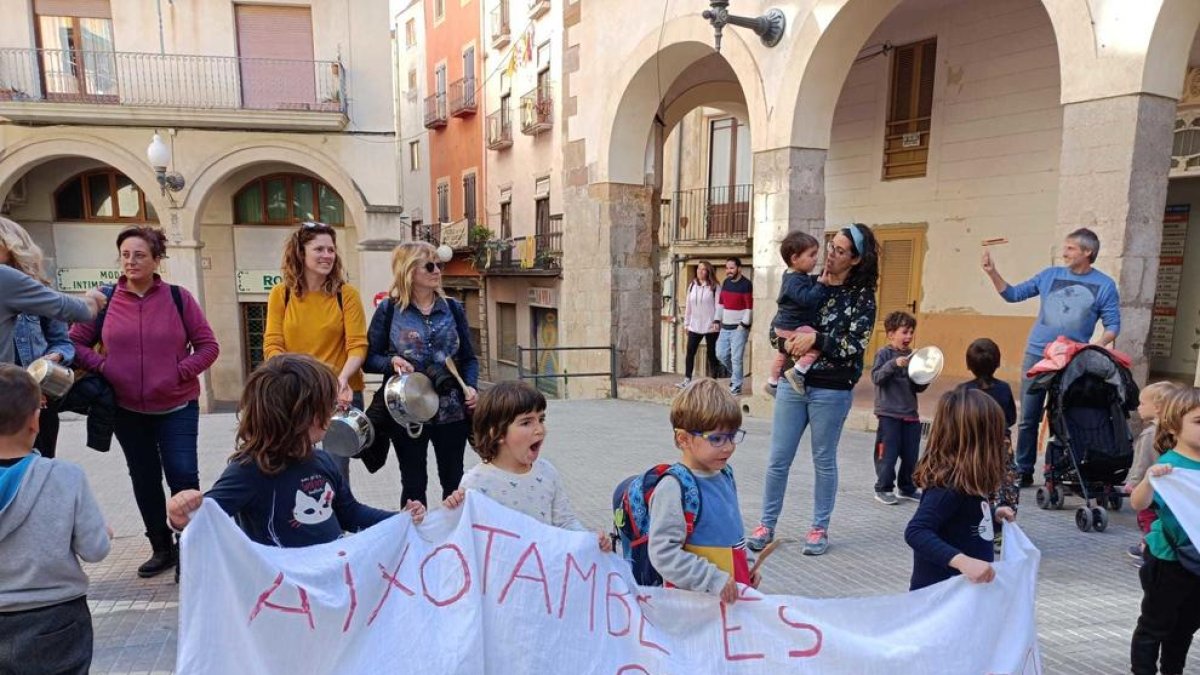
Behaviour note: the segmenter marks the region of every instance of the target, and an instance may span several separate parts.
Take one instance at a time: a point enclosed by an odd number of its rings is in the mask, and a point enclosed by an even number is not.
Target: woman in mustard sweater
[[[309,354],[329,367],[338,378],[338,406],[345,408],[352,405],[361,410],[363,406],[363,379],[361,368],[367,353],[365,316],[359,292],[347,282],[343,266],[337,253],[335,229],[323,223],[304,222],[285,243],[282,264],[283,282],[273,288],[269,296],[263,350],[264,361],[283,352]],[[349,483],[349,458],[333,456],[348,485]]]

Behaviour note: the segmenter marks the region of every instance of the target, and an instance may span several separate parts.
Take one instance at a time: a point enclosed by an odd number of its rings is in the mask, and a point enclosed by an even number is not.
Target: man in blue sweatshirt
[[[1115,340],[1120,330],[1119,293],[1114,279],[1093,268],[1100,248],[1099,238],[1092,230],[1080,228],[1068,235],[1064,243],[1062,254],[1065,266],[1047,268],[1031,279],[1013,286],[999,274],[986,248],[982,257],[982,267],[1003,299],[1013,304],[1037,296],[1042,298],[1038,317],[1031,330],[1022,364],[1021,397],[1021,419],[1019,424],[1016,459],[1021,475],[1020,483],[1023,488],[1032,485],[1034,466],[1036,462],[1039,425],[1043,416],[1045,397],[1044,392],[1030,392],[1030,379],[1024,376],[1032,366],[1042,359],[1045,346],[1061,336],[1084,343],[1091,340],[1097,320],[1102,322],[1104,331],[1095,344],[1108,345]]]

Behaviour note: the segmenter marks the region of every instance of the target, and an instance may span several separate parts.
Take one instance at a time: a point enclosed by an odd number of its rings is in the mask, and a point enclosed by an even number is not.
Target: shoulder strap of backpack
[[[106,298],[106,306],[98,312],[94,320],[94,340],[93,344],[100,343],[103,328],[108,308],[108,303],[110,303],[115,293],[116,287],[112,285],[103,285],[98,287],[100,291]]]
[[[339,289],[336,294],[336,297],[340,312],[341,310],[344,314],[343,295],[341,289]]]
[[[284,294],[284,302],[283,306],[285,310],[287,306],[290,301],[290,288],[285,287]]]
[[[184,318],[184,304],[180,287],[178,285],[170,284],[170,290],[173,301],[181,320]]]
[[[687,537],[691,535],[699,520],[701,513],[701,501],[698,483],[690,469],[681,463],[674,463],[668,468],[667,473],[679,481],[681,488],[681,497],[686,527]]]

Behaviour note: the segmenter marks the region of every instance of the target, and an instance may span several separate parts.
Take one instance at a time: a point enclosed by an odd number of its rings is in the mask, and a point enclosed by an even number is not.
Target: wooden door
[[[876,350],[886,344],[886,337],[883,325],[885,317],[893,311],[904,311],[917,316],[921,294],[921,274],[925,244],[924,240],[925,228],[907,228],[887,229],[881,228],[873,230],[880,249],[879,268],[880,272],[877,296],[877,314],[875,326],[869,344],[866,365],[870,367]]]

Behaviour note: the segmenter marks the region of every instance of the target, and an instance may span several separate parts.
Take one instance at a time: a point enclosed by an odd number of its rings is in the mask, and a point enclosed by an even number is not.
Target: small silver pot
[[[419,425],[429,421],[437,414],[439,407],[439,398],[430,379],[422,373],[413,372],[397,375],[391,378],[384,387],[384,393],[386,406],[393,419],[402,426]]]
[[[39,358],[28,366],[27,371],[38,383],[42,393],[49,398],[60,399],[68,393],[74,382],[74,374],[72,370],[46,358]]]
[[[329,453],[343,457],[353,457],[374,441],[374,428],[366,414],[359,410],[352,407],[335,413],[331,420],[322,444],[324,449]]]

